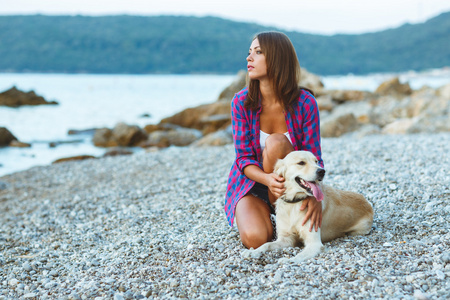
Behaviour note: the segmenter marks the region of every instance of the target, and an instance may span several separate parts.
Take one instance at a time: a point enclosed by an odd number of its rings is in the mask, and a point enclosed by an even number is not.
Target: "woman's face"
[[[247,58],[247,64],[248,72],[250,79],[255,80],[261,80],[267,78],[267,69],[265,55],[261,51],[258,39],[254,39],[251,45],[249,50],[249,54]]]

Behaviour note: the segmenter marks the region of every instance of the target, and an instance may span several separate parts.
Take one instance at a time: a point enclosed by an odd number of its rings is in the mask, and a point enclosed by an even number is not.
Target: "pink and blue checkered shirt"
[[[245,108],[244,104],[248,90],[249,89],[245,88],[234,96],[231,106],[232,128],[236,157],[231,169],[228,180],[225,202],[225,212],[230,226],[233,226],[235,210],[236,205],[241,198],[246,195],[253,186],[255,182],[248,178],[243,172],[245,167],[252,164],[259,166],[262,170],[262,152],[260,146],[260,121],[261,106],[255,111]],[[285,117],[287,128],[295,150],[305,150],[313,153],[319,161],[319,165],[323,166],[323,162],[321,156],[319,111],[316,100],[312,94],[305,90],[301,90],[300,96],[298,101],[293,108],[293,114],[286,110]]]

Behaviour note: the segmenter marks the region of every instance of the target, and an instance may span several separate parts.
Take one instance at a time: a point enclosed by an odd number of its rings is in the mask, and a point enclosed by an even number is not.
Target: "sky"
[[[0,0],[0,15],[36,14],[55,15],[84,15],[95,16],[124,14],[145,16],[166,15],[205,16],[215,16],[236,21],[257,23],[262,25],[273,26],[281,30],[330,35],[338,33],[355,34],[378,31],[397,27],[406,23],[421,23],[444,12],[450,11],[450,0],[444,0],[303,0],[229,0],[225,1],[203,0],[130,0],[125,1],[109,0]]]

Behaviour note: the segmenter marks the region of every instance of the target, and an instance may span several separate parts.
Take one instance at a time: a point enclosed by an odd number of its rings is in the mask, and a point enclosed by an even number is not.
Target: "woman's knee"
[[[258,228],[252,227],[254,228],[245,228],[245,229],[241,231],[242,230],[239,231],[241,240],[245,247],[249,248],[253,248],[255,249],[259,247],[265,243],[271,240],[273,234],[273,230],[274,229],[270,230],[267,228]]]
[[[242,243],[248,248],[257,248],[263,244],[271,240],[273,233],[273,228],[270,219],[270,210],[264,201],[251,195],[247,195],[238,202],[235,213],[237,225]]]
[[[290,152],[293,151],[293,147],[287,137],[283,134],[278,133],[274,133],[267,137],[264,150],[266,153],[266,155],[279,158],[282,158]]]

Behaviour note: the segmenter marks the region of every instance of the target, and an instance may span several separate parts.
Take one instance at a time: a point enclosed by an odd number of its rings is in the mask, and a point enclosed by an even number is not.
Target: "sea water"
[[[7,127],[20,141],[32,144],[32,148],[16,148],[8,147],[0,148],[0,176],[29,168],[38,165],[46,165],[60,158],[81,155],[100,156],[107,150],[93,146],[90,135],[68,135],[68,130],[82,130],[105,127],[110,128],[121,122],[142,127],[148,124],[157,124],[162,118],[170,116],[186,108],[216,101],[220,92],[234,80],[236,76],[226,75],[103,75],[81,74],[17,74],[5,73],[0,75],[0,93],[14,86],[23,91],[32,90],[49,101],[58,101],[58,105],[23,106],[18,108],[0,107],[0,127]],[[378,74],[362,76],[331,76],[321,77],[326,89],[353,89],[374,91],[381,82],[394,76],[399,76],[402,82],[409,82],[414,90],[426,85],[436,88],[450,82],[450,70],[434,70],[426,73]],[[55,147],[50,147],[50,142],[61,142]]]

